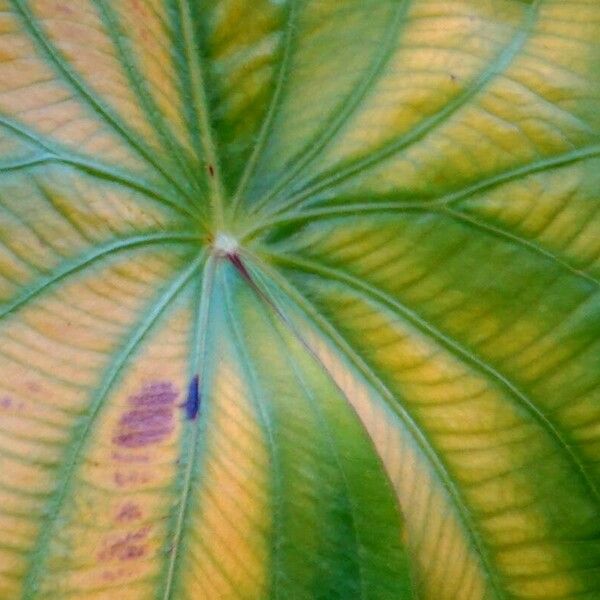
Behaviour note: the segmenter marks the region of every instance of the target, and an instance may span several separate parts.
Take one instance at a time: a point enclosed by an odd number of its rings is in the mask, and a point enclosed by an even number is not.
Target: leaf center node
[[[239,247],[238,241],[231,235],[220,231],[214,238],[213,247],[214,255],[222,257],[226,257],[236,255]]]

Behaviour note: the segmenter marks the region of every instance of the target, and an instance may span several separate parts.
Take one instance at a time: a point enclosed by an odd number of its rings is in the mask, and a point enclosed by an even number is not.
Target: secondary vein
[[[81,425],[74,427],[72,434],[72,439],[57,475],[58,484],[51,495],[46,508],[46,516],[29,557],[29,566],[23,581],[22,600],[30,600],[39,596],[41,589],[39,581],[45,569],[49,546],[56,529],[58,518],[68,496],[72,482],[84,448],[91,438],[90,433],[104,406],[107,397],[114,383],[129,359],[171,302],[180,292],[201,264],[202,255],[195,260],[179,275],[147,310],[144,316],[131,333],[106,370],[98,388],[91,401],[86,415]]]

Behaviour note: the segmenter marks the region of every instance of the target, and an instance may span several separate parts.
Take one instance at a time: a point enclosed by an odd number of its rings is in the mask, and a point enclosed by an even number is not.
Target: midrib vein
[[[195,34],[192,16],[190,11],[189,0],[178,0],[179,13],[182,26],[184,49],[190,76],[192,103],[198,122],[201,148],[204,154],[202,158],[205,163],[207,180],[210,193],[210,204],[213,215],[215,228],[219,232],[224,226],[224,188],[222,180],[220,163],[210,117],[204,69],[201,57],[201,49]]]
[[[264,401],[260,392],[260,385],[257,374],[251,363],[249,354],[244,345],[243,336],[240,326],[233,311],[230,287],[224,281],[225,308],[229,317],[230,329],[234,343],[236,353],[240,359],[240,364],[247,378],[252,403],[260,422],[266,440],[270,450],[272,465],[271,473],[273,522],[273,529],[276,542],[272,546],[271,592],[274,600],[279,600],[281,596],[283,574],[282,563],[281,542],[284,538],[283,534],[284,528],[281,499],[284,495],[284,489],[282,477],[281,450],[273,428],[272,415],[268,408],[268,401]]]
[[[263,120],[256,143],[243,171],[232,202],[232,209],[235,213],[243,199],[243,195],[261,157],[268,140],[268,136],[274,124],[283,96],[284,86],[288,76],[291,61],[294,36],[294,29],[297,17],[297,6],[298,0],[291,0],[284,33],[282,57],[274,89],[267,112]]]
[[[505,600],[506,596],[496,572],[492,567],[491,556],[487,547],[460,490],[450,475],[446,466],[409,412],[399,403],[383,381],[377,374],[352,348],[346,340],[331,323],[322,316],[309,300],[277,270],[258,258],[254,257],[262,269],[266,271],[308,319],[350,362],[382,398],[387,401],[387,405],[437,474],[437,478],[446,491],[464,531],[479,559],[480,565],[494,595],[497,600]],[[327,367],[320,359],[318,354],[291,321],[287,320],[276,303],[278,311],[294,335],[320,364],[335,384],[334,378]]]
[[[352,551],[358,558],[358,571],[360,582],[360,600],[366,598],[368,593],[365,587],[365,578],[362,566],[362,558],[365,553],[360,544],[359,535],[357,524],[358,520],[356,507],[351,494],[346,469],[343,465],[338,449],[335,444],[328,419],[318,400],[314,395],[294,359],[288,355],[285,339],[275,322],[271,322],[272,327],[279,343],[282,355],[286,360],[299,386],[302,390],[311,407],[330,454],[338,469],[343,487],[346,501],[350,509],[352,537]],[[302,345],[306,349],[295,333],[288,325],[290,319],[282,318],[281,322],[286,328]],[[343,393],[324,369],[330,381],[343,396]],[[270,314],[271,320],[275,317],[280,317],[280,311]],[[309,355],[314,359],[314,355],[309,350]],[[316,361],[322,369],[322,363]]]
[[[164,584],[161,596],[163,600],[172,600],[175,589],[178,567],[182,558],[182,538],[190,506],[190,501],[194,472],[198,460],[200,437],[200,425],[203,412],[199,412],[195,420],[186,421],[184,433],[181,445],[181,449],[189,448],[190,454],[184,462],[185,467],[181,476],[181,490],[178,507],[175,514],[173,529],[169,541],[171,549],[168,555],[164,578]],[[210,312],[210,307],[216,267],[214,256],[209,255],[204,265],[201,288],[198,300],[192,341],[191,368],[191,377],[197,376],[199,381],[199,392],[201,399],[204,394],[204,388],[207,346],[207,336]]]

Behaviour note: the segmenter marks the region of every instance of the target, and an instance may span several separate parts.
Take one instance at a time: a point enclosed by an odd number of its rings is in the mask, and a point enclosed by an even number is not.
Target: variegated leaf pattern
[[[596,600],[600,589],[600,3],[591,0],[0,0],[0,600],[287,599]]]

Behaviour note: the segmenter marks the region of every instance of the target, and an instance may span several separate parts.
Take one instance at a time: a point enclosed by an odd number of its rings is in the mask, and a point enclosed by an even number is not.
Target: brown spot
[[[457,76],[451,73],[450,72],[449,76],[452,82],[456,82],[458,80]]]
[[[28,390],[35,393],[41,391],[41,387],[40,384],[34,381],[28,381],[26,385]]]
[[[170,382],[162,382],[158,381],[145,385],[140,392],[129,397],[128,402],[130,409],[120,419],[112,442],[118,446],[128,448],[139,448],[162,442],[172,431],[174,426],[173,417],[173,407],[179,393]]]
[[[57,10],[61,13],[66,15],[70,15],[74,13],[73,9],[69,5],[68,3],[59,3],[57,6]]]
[[[122,569],[109,570],[103,571],[101,575],[102,580],[111,582],[120,579],[124,578],[128,573],[127,569],[120,568]]]
[[[214,167],[212,164],[208,164],[207,167],[209,174],[212,177],[214,177]]]

